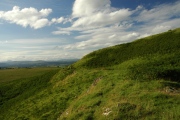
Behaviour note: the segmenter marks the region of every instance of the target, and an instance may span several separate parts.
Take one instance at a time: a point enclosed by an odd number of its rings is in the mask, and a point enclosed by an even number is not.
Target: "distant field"
[[[20,79],[25,78],[27,78],[37,76],[50,72],[50,71],[59,69],[60,68],[47,67],[45,68],[26,68],[14,69],[10,69],[0,70],[0,82],[6,82]]]

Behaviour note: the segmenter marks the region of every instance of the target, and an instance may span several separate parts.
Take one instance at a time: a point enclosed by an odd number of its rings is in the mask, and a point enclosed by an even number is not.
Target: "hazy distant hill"
[[[25,69],[17,71],[15,70],[0,70],[0,76],[6,75],[0,85],[0,120],[15,120],[13,119],[23,120],[27,119],[32,120],[179,120],[180,116],[180,37],[180,29],[175,29],[159,34],[140,39],[133,42],[114,46],[95,51],[85,56],[80,60],[75,63],[64,68],[57,68],[51,71],[48,70],[37,76],[28,77],[19,79],[19,76],[25,73],[29,76],[28,71],[32,74],[34,74],[36,69]],[[19,75],[16,80],[8,81],[8,77],[12,77],[11,72]]]
[[[0,67],[3,67],[1,68],[6,67],[39,67],[54,66],[64,66],[69,65],[77,61],[79,59],[67,59],[67,60],[51,61],[14,61],[0,62]]]

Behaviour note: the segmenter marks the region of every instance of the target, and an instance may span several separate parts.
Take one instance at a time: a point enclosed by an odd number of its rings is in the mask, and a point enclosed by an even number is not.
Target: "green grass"
[[[22,102],[35,94],[37,94],[42,91],[42,90],[48,86],[48,82],[52,79],[51,78],[60,70],[56,68],[34,68],[32,69],[18,69],[6,70],[2,70],[0,74],[5,73],[4,76],[5,80],[7,79],[7,81],[6,81],[1,82],[0,87],[0,108],[1,106],[0,112],[2,116],[3,114],[4,113],[8,113],[10,109],[14,106],[15,106],[21,102]],[[15,76],[13,80],[11,76],[7,76],[10,75]],[[1,115],[0,118],[2,117]]]
[[[45,68],[41,67],[43,68],[27,68],[11,69],[1,69],[0,72],[0,82],[7,82],[19,79],[31,77],[41,75],[45,73],[46,72],[48,72],[52,70],[53,69],[59,69],[57,68],[53,68],[49,67]]]
[[[76,63],[68,67],[59,69],[26,69],[8,70],[0,71],[0,116],[0,120],[25,120],[99,120],[157,120],[179,120],[180,116],[180,57],[179,46],[180,41],[179,37],[180,29],[176,29],[160,34],[141,39],[134,42],[102,49],[89,54]],[[14,77],[10,77],[11,74]]]
[[[138,81],[122,79],[123,78],[123,74],[117,72],[124,72],[118,69],[110,70],[105,70],[101,69],[95,74],[98,75],[95,80],[102,76],[101,80],[94,86],[93,84],[94,80],[89,86],[89,88],[85,89],[70,105],[64,112],[64,113],[60,115],[60,119],[103,119],[101,120],[108,119],[166,119],[164,120],[173,119],[178,119],[180,116],[179,110],[180,108],[179,104],[180,104],[179,100],[180,98],[179,94],[173,93],[172,94],[165,91],[165,87],[170,86],[163,80]],[[103,115],[103,114],[110,112],[107,116]],[[174,82],[169,81],[170,84]],[[174,84],[178,84],[176,81]],[[93,70],[88,70],[91,71]],[[84,84],[86,83],[81,83]]]

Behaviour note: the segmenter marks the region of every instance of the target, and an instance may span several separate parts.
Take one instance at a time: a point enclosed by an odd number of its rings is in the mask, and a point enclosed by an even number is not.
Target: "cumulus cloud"
[[[47,56],[47,60],[49,58],[55,59],[60,58],[74,57],[72,56],[79,58],[88,53],[94,50],[101,48],[110,46],[129,42],[139,38],[145,37],[154,34],[162,32],[178,27],[180,19],[180,0],[173,3],[168,3],[155,6],[151,8],[147,8],[144,6],[138,6],[134,9],[126,8],[112,8],[110,0],[75,0],[73,5],[71,17],[63,17],[53,18],[49,20],[47,18],[52,11],[51,9],[46,9],[38,10],[34,8],[27,8],[21,9],[16,6],[10,11],[0,11],[0,19],[26,27],[29,26],[36,29],[49,25],[54,24],[64,24],[68,22],[70,24],[64,25],[69,27],[57,27],[57,30],[52,32],[52,34],[57,35],[71,35],[72,40],[70,42],[62,44],[61,43],[57,43],[53,50],[47,51],[44,49],[40,51],[33,51],[32,57],[36,52],[35,58]],[[31,49],[26,46],[24,46],[24,49]],[[51,46],[43,48],[49,48],[53,46]],[[0,45],[3,46],[2,41]],[[22,55],[28,54],[27,52]],[[31,48],[32,51],[35,48]],[[14,52],[10,55],[12,56]]]
[[[126,42],[127,38],[129,40],[133,39],[134,34],[133,33],[125,32],[121,32],[133,25],[132,24],[130,21],[130,16],[132,15],[133,11],[127,8],[128,9],[118,9],[111,7],[111,1],[109,0],[93,0],[89,1],[85,0],[76,0],[74,3],[72,10],[72,16],[73,20],[72,25],[71,27],[63,28],[58,28],[58,30],[51,33],[58,35],[59,34],[66,34],[70,36],[71,32],[77,31],[81,34],[75,37],[75,39],[78,39],[82,41],[78,42],[74,43],[76,44],[72,44],[61,46],[65,49],[80,49],[78,50],[84,49],[82,50],[89,49],[95,49],[121,43]],[[127,34],[126,36],[118,37],[123,34],[121,33]]]
[[[46,17],[52,12],[52,9],[41,9],[39,12],[37,9],[33,8],[34,7],[20,9],[20,7],[16,6],[14,6],[12,10],[8,11],[0,11],[0,19],[2,19],[11,23],[14,23],[20,25],[24,27],[30,26],[31,28],[38,29],[43,27],[49,25],[49,21]]]
[[[63,17],[59,17],[61,18],[54,18],[51,20],[53,24],[54,23],[61,23],[66,19]]]
[[[125,21],[129,20],[129,18],[133,12],[128,9],[116,9],[111,7],[111,1],[109,0],[89,0],[91,1],[83,0],[76,0],[74,3],[72,10],[72,19],[70,18],[72,25],[71,27],[63,28],[58,28],[58,30],[53,32],[52,33],[56,35],[60,34],[64,34],[71,35],[69,34],[73,31],[80,31],[78,32],[93,30],[91,31],[96,31],[97,29],[113,25],[122,26],[126,27]],[[130,25],[129,22],[128,25]],[[56,21],[55,19],[54,21]]]
[[[77,18],[77,20],[73,22],[72,28],[73,27],[82,27],[87,26],[100,27],[109,25],[121,22],[125,20],[131,15],[131,11],[128,9],[121,9],[117,10],[112,8],[111,5],[111,1],[109,0],[89,0],[91,1],[83,0],[76,0],[73,6],[73,10],[72,14],[73,18]]]
[[[110,25],[121,22],[128,19],[128,18],[131,14],[131,12],[127,9],[120,9],[122,10],[115,11],[109,12],[111,13],[98,12],[93,14],[93,15],[82,17],[77,20],[74,22],[72,27],[82,27],[86,26],[101,27]]]
[[[58,28],[58,30],[53,32],[53,34],[65,34],[70,35],[70,33],[75,31],[79,33],[75,38],[76,39],[81,40],[77,42],[72,44],[60,46],[65,49],[79,50],[83,50],[90,49],[88,50],[97,49],[113,45],[118,44],[129,42],[136,39],[158,33],[166,31],[170,29],[176,28],[180,19],[180,1],[174,2],[175,3],[164,4],[158,5],[148,9],[143,6],[138,6],[134,9],[124,8],[123,9],[119,8],[112,8],[110,0],[75,0],[72,10],[72,16],[73,20],[71,26],[66,28]]]
[[[103,11],[109,9],[111,1],[110,3],[110,0],[87,0],[89,1],[85,0],[76,0],[73,6],[73,14],[72,12],[73,17],[78,17],[89,16],[97,12],[98,11]]]

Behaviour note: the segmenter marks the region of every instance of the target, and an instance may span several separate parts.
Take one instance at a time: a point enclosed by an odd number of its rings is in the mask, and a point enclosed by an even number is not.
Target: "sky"
[[[103,48],[119,44],[130,42],[134,40],[180,27],[180,0],[27,0],[0,0],[0,62],[5,61],[29,61],[42,60],[53,61],[55,60],[81,58],[85,55],[93,51]]]

